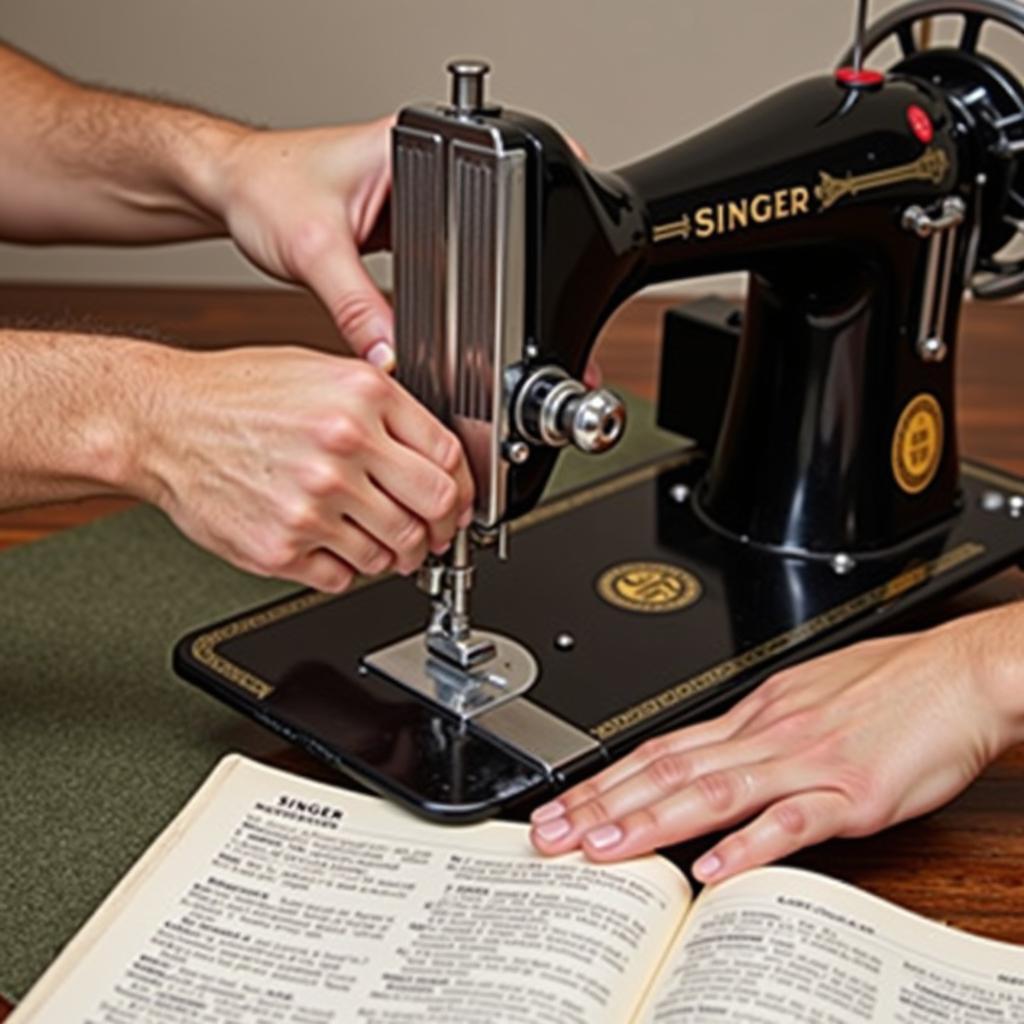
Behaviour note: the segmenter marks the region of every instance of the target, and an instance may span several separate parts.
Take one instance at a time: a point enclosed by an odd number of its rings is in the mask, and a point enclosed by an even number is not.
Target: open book
[[[9,1018],[10,1024],[264,1024],[441,1024],[614,1024],[713,1021],[774,1022],[1024,1022],[1024,950],[953,931],[822,876],[786,868],[761,868],[707,890],[694,902],[683,874],[659,856],[598,868],[576,854],[548,861],[531,852],[525,825],[490,823],[459,828],[426,824],[383,802],[230,756],[224,759],[173,823],[130,871]]]

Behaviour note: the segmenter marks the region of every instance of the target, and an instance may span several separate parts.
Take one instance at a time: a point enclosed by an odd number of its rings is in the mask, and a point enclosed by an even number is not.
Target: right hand
[[[462,449],[457,439],[390,377],[361,360],[338,357],[296,347],[238,348],[214,353],[167,352],[139,437],[135,491],[162,508],[188,537],[242,569],[258,574],[290,579],[322,591],[341,592],[358,573],[413,572],[429,551],[440,553],[448,546],[457,527],[467,525],[472,515],[473,485]]]

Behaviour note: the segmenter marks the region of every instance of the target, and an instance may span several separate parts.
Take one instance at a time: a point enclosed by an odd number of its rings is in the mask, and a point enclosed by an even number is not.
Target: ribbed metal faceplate
[[[498,237],[495,185],[495,158],[494,154],[471,152],[457,146],[453,154],[452,197],[457,216],[453,218],[456,253],[454,272],[455,335],[456,339],[453,415],[478,420],[489,420],[493,414],[495,379],[494,367],[499,331],[497,319]]]
[[[449,421],[449,400],[445,380],[446,352],[446,319],[445,314],[447,221],[444,142],[440,135],[406,127],[397,127],[394,134],[392,221],[398,379],[441,420]]]
[[[506,503],[508,465],[502,453],[511,427],[504,386],[506,370],[523,358],[525,224],[525,154],[504,149],[500,134],[474,128],[475,138],[467,138],[467,125],[463,122],[417,110],[409,115],[419,123],[399,123],[394,136],[393,238],[399,380],[459,436],[463,444],[476,484],[476,522],[490,528],[502,521]]]

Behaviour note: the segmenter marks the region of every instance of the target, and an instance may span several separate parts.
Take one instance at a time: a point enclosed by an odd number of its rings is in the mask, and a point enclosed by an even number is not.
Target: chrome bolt
[[[518,440],[507,443],[505,447],[505,454],[507,459],[514,464],[521,465],[528,460],[530,453],[530,446],[524,441]]]
[[[831,560],[830,565],[834,573],[838,575],[845,575],[852,571],[856,565],[855,561],[848,553],[837,553]]]
[[[1008,504],[1010,517],[1019,518],[1024,512],[1024,495],[1014,494],[1009,499]]]
[[[569,651],[573,649],[575,645],[575,639],[573,635],[567,632],[563,632],[556,635],[554,642],[556,648],[560,651]]]
[[[948,354],[948,347],[942,339],[934,336],[919,339],[916,348],[918,356],[925,362],[935,363],[942,362]]]
[[[987,512],[997,512],[1002,510],[1006,503],[1005,497],[1001,492],[993,490],[986,490],[981,495],[979,501],[980,507]]]
[[[681,504],[686,502],[690,494],[690,488],[684,484],[680,483],[672,486],[669,491],[669,495],[674,502]]]

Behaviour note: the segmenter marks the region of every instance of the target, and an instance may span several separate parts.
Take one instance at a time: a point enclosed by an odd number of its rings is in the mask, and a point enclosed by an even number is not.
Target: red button
[[[921,143],[926,144],[930,143],[934,136],[934,129],[931,119],[925,110],[917,105],[910,105],[906,111],[907,122],[913,134]]]
[[[848,66],[837,69],[834,76],[841,84],[852,87],[876,87],[882,84],[884,80],[883,73],[873,69],[862,68],[858,69]]]

